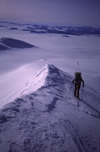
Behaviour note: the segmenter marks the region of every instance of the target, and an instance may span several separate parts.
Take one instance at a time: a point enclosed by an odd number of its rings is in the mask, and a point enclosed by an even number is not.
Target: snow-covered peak
[[[55,65],[50,64],[46,64],[43,68],[36,73],[36,75],[32,78],[27,86],[27,89],[24,90],[22,94],[27,94],[31,93],[36,90],[41,88],[51,86],[51,87],[56,86],[60,87],[59,88],[63,87],[63,89],[64,89],[66,82],[70,81],[71,83],[70,79],[71,81],[71,77],[69,76],[68,75],[68,74],[54,66]]]
[[[55,65],[47,65],[48,69],[48,74],[46,78],[46,83],[50,85],[50,84],[53,85],[60,85],[66,83],[69,79],[69,78],[68,74],[54,66]]]
[[[46,64],[36,75],[36,77],[40,76],[40,77],[46,73],[47,73],[46,79],[45,82],[48,83],[49,83],[50,79],[52,82],[53,83],[58,83],[56,82],[60,83],[61,81],[59,80],[63,80],[64,82],[65,78],[65,74],[66,76],[67,74],[66,75],[65,72],[59,69],[53,65],[51,64]],[[57,79],[54,79],[55,78]]]
[[[34,63],[27,65],[24,66],[16,70],[5,75],[1,77],[0,78],[0,86],[2,89],[2,91],[0,95],[0,108],[7,103],[11,102],[16,98],[23,96],[21,95],[29,94],[36,90],[48,85],[55,86],[63,87],[64,89],[64,84],[67,80],[66,78],[66,74],[64,72],[52,65],[50,65],[46,64],[46,65],[42,67],[42,65],[45,63],[39,62],[34,62]]]
[[[38,80],[41,81],[41,79],[45,81],[44,82],[42,86],[40,87],[51,87],[49,86],[54,87],[52,86],[57,87],[57,85],[59,89],[63,88],[63,91],[67,82],[67,86],[70,86],[71,80],[72,79],[71,76],[70,77],[68,73],[66,73],[58,68],[51,64],[47,64],[36,74],[36,78],[40,79]]]

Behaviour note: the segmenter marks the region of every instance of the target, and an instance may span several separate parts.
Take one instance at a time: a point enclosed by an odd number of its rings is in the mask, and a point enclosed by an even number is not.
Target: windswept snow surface
[[[0,114],[0,152],[16,152],[14,151],[23,152],[65,152],[100,152],[100,108],[99,97],[95,96],[87,86],[84,93],[85,95],[83,99],[81,91],[81,100],[79,101],[74,97],[70,90],[72,83],[72,77],[67,73],[66,73],[52,65],[46,65],[35,75],[26,91],[27,95],[22,95],[21,97],[16,99],[12,102],[7,104],[1,109]],[[36,91],[32,91],[37,82],[38,88]],[[31,93],[30,90],[31,86],[32,88]],[[43,83],[40,85],[41,80]]]
[[[1,45],[0,58],[0,75],[2,75],[18,68],[24,65],[42,59],[40,58],[46,59],[46,63],[52,64],[56,66],[73,75],[76,69],[76,62],[78,61],[80,64],[80,68],[86,84],[91,87],[97,92],[100,94],[100,36],[99,31],[95,34],[91,33],[90,35],[83,32],[83,34],[81,35],[77,33],[78,31],[76,30],[76,35],[73,35],[73,32],[69,34],[65,33],[66,34],[60,34],[54,33],[55,29],[63,30],[67,31],[66,30],[68,27],[54,27],[47,26],[48,29],[54,29],[50,34],[49,32],[43,33],[30,33],[30,29],[41,30],[46,28],[46,26],[38,25],[27,24],[7,23],[9,22],[3,23],[1,21],[0,26],[0,38],[7,38],[7,37],[14,40],[14,39],[26,42],[36,47],[22,49],[18,48],[13,48],[6,51],[2,50],[4,49],[8,49],[8,47],[3,45],[2,47]],[[80,29],[84,31],[85,27],[81,27],[77,29]],[[19,30],[9,30],[12,28],[16,28]],[[24,28],[28,28],[27,30],[23,31]],[[91,28],[86,27],[89,31]],[[72,27],[68,28],[72,30]],[[93,29],[96,30],[95,26]]]
[[[0,86],[1,90],[0,99],[0,108],[7,103],[11,102],[12,101],[16,98],[21,96],[22,94],[29,93],[33,91],[39,89],[37,88],[44,84],[45,74],[44,72],[44,77],[41,78],[36,76],[37,75],[39,70],[41,69],[44,64],[43,61],[45,60],[43,59],[39,60],[34,62],[21,67],[16,70],[13,71],[0,77]]]
[[[5,22],[7,23],[0,22],[0,93],[0,152],[65,152],[100,152],[100,29],[87,27],[60,27],[56,26],[54,27],[31,24],[21,24]],[[74,84],[72,87],[72,80],[77,67],[77,62],[80,62],[80,69],[82,73],[82,76],[85,82],[85,88],[80,90],[80,101],[73,96],[74,88]],[[26,43],[37,47],[27,48]],[[21,47],[18,46],[20,42]],[[10,46],[8,42],[8,41],[10,41]]]

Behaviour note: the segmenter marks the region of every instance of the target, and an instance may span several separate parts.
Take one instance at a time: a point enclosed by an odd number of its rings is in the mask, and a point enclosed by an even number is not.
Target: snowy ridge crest
[[[44,87],[55,86],[59,86],[60,88],[60,86],[65,84],[70,78],[71,81],[71,77],[67,75],[68,74],[63,71],[57,68],[53,65],[49,64],[46,64],[35,76],[37,80],[38,78],[41,82],[41,78],[44,82],[43,85],[38,88],[39,90]]]
[[[0,152],[11,152],[9,151],[16,152],[14,151],[23,152],[34,152],[32,151],[39,152],[62,152],[66,151],[71,152],[91,152],[89,151],[99,152],[99,147],[97,142],[94,142],[94,136],[88,137],[90,132],[84,132],[83,125],[84,124],[85,129],[88,124],[92,131],[92,126],[94,122],[92,124],[92,118],[85,113],[81,112],[81,108],[79,112],[79,107],[77,107],[77,99],[71,100],[71,105],[69,102],[69,98],[64,98],[69,96],[68,95],[70,89],[71,83],[71,78],[68,74],[57,68],[53,65],[46,65],[34,76],[38,79],[37,83],[42,80],[45,80],[41,87],[40,86],[37,90],[26,95],[22,95],[21,97],[14,100],[15,101],[4,106],[0,113]],[[99,122],[95,125],[99,127]],[[94,135],[94,130],[91,133]],[[72,104],[73,100],[75,104]],[[79,122],[80,119],[80,124]]]
[[[47,64],[39,71],[39,72],[36,76],[44,75],[44,73],[47,73],[45,80],[45,84],[44,85],[48,86],[46,85],[51,86],[49,85],[53,86],[57,86],[58,84],[58,86],[63,85],[67,82],[68,82],[69,78],[71,81],[71,78],[68,74],[54,66],[55,65]]]
[[[28,85],[27,89],[31,90],[29,94],[27,94],[28,91],[26,91],[26,94],[28,95],[26,95],[22,93],[22,96],[19,98],[14,100],[14,102],[15,102],[20,99],[21,100],[26,100],[26,98],[32,95],[39,94],[40,97],[40,93],[42,96],[43,94],[44,96],[48,89],[49,90],[55,90],[51,93],[55,92],[58,94],[53,93],[56,95],[62,98],[63,96],[63,95],[65,88],[65,84],[67,83],[68,88],[70,87],[71,79],[72,79],[68,74],[61,70],[55,67],[54,65],[46,64],[35,76],[35,78],[34,76],[35,81],[31,82],[32,83]],[[6,104],[3,109],[5,109],[5,108],[10,106],[10,105],[14,103],[13,102]],[[32,88],[34,90],[34,85],[35,85],[39,86],[37,87],[37,91],[33,91],[32,92]],[[44,92],[44,95],[43,93],[41,94],[41,92]]]

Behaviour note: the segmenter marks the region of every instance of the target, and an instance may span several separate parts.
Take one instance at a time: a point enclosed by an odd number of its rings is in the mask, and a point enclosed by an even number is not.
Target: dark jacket
[[[79,85],[80,86],[82,81],[83,85],[84,88],[84,82],[82,78],[80,76],[79,78],[75,78],[72,82],[73,83],[75,83],[75,85]]]

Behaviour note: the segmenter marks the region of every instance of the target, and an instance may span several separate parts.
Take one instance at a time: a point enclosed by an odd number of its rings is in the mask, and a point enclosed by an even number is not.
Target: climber
[[[81,73],[80,72],[76,72],[75,75],[75,77],[73,81],[71,82],[75,84],[74,95],[75,97],[76,95],[76,90],[77,92],[77,97],[79,100],[79,92],[81,84],[82,81],[83,85],[84,88],[84,82],[81,76]]]

